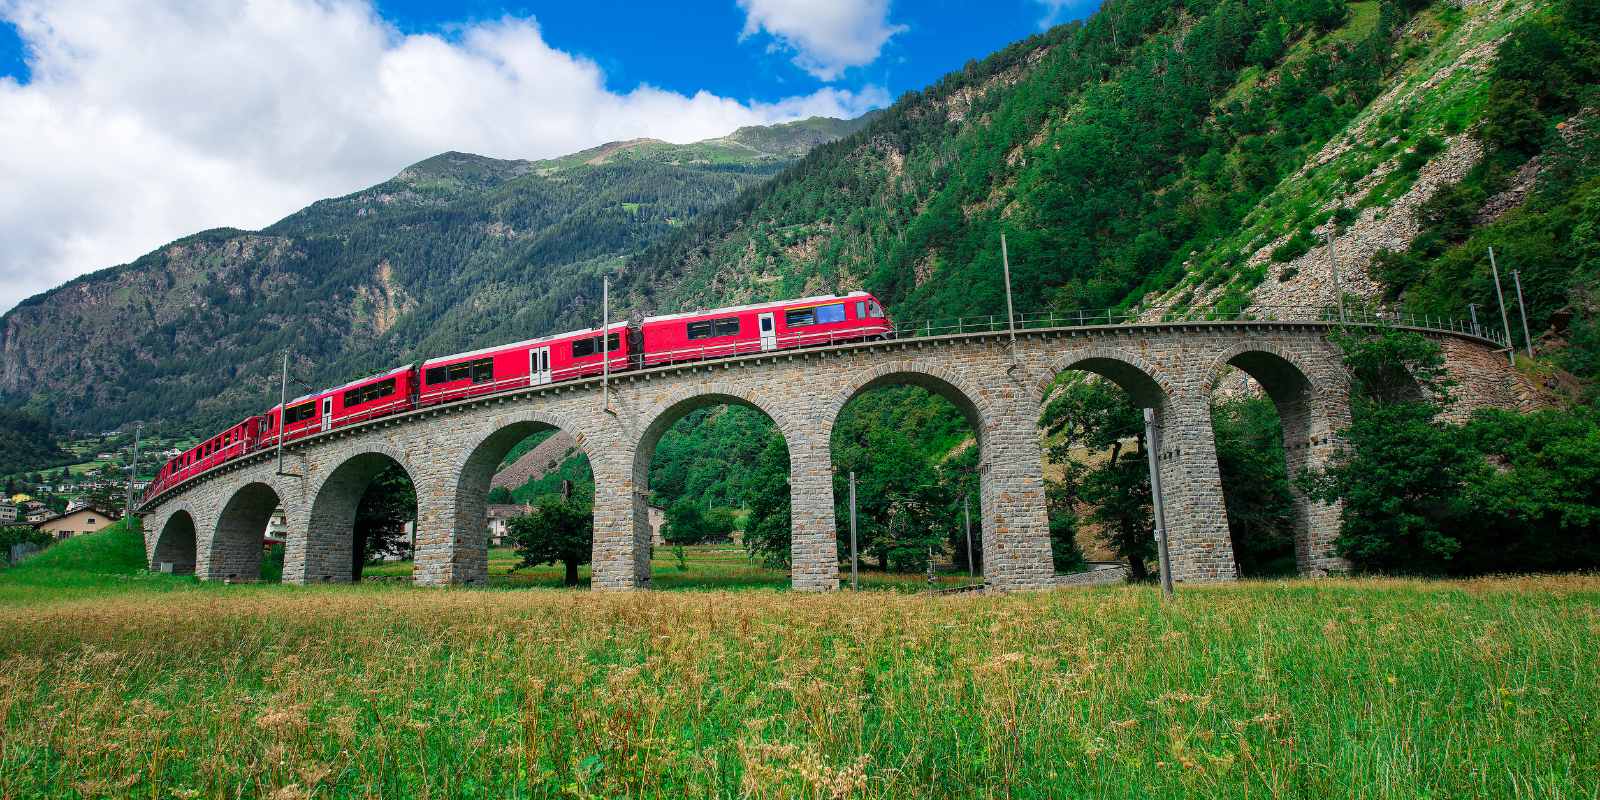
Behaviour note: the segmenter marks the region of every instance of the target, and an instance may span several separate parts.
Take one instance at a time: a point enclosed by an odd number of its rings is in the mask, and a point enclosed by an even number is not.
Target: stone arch
[[[1034,426],[1038,416],[1037,403],[1028,392],[1014,392],[1004,386],[981,389],[956,370],[924,360],[898,360],[884,363],[854,375],[821,413],[824,436],[830,436],[839,414],[852,399],[871,389],[891,385],[914,385],[947,399],[959,409],[973,431],[980,454],[978,516],[982,533],[982,559],[985,584],[1001,589],[1038,588],[1050,582],[1052,573],[1045,506],[1041,448]]]
[[[280,504],[283,496],[269,481],[257,479],[246,483],[235,490],[224,503],[215,523],[204,563],[199,566],[203,578],[209,580],[255,581],[260,579],[260,566],[264,535],[272,513]]]
[[[303,530],[291,533],[285,552],[284,582],[297,584],[320,583],[349,584],[353,579],[353,543],[355,515],[361,499],[372,480],[391,465],[399,464],[417,485],[417,476],[408,456],[399,449],[381,442],[365,442],[341,448],[326,462],[334,465],[319,476],[310,495],[312,499]]]
[[[163,571],[163,562],[172,564],[171,573],[177,575],[190,575],[195,573],[197,558],[197,532],[193,514],[183,503],[166,515],[159,530],[154,531],[154,540],[150,548],[149,568],[154,571]]]
[[[1171,373],[1135,353],[1116,347],[1094,345],[1073,347],[1055,360],[1033,390],[1039,403],[1059,373],[1070,370],[1092,371],[1125,389],[1136,406],[1152,409],[1158,437],[1154,447],[1162,489],[1167,538],[1171,555],[1173,580],[1181,582],[1233,581],[1237,574],[1220,486],[1209,405],[1192,372]],[[1035,421],[1040,410],[1035,406]]]
[[[949,401],[960,410],[977,437],[981,447],[987,426],[987,401],[983,392],[955,370],[925,361],[914,360],[910,361],[891,361],[863,371],[851,378],[829,403],[823,412],[824,434],[830,436],[834,424],[839,414],[850,401],[866,391],[888,385],[913,385],[938,395]]]
[[[772,419],[788,446],[790,461],[791,509],[791,586],[797,590],[827,591],[838,587],[838,569],[833,540],[832,486],[825,433],[820,439],[815,429],[801,425],[775,400],[736,383],[708,382],[679,387],[655,402],[641,417],[644,422],[632,453],[630,486],[635,487],[631,503],[634,552],[642,555],[635,572],[648,582],[648,559],[652,544],[648,519],[650,462],[658,442],[673,425],[695,410],[721,405],[736,405],[756,410]]]
[[[1045,374],[1033,387],[1035,401],[1042,404],[1051,384],[1063,371],[1076,370],[1092,372],[1108,379],[1126,391],[1135,402],[1143,407],[1160,409],[1166,401],[1177,393],[1179,384],[1158,367],[1135,354],[1121,349],[1101,346],[1076,347],[1054,361]]]
[[[1221,373],[1224,365],[1239,368],[1256,381],[1274,405],[1282,428],[1286,465],[1289,477],[1324,466],[1331,453],[1333,432],[1342,418],[1334,409],[1329,394],[1345,391],[1344,376],[1316,369],[1297,351],[1274,342],[1251,339],[1235,343],[1217,354],[1206,373],[1208,383]],[[1333,554],[1333,541],[1339,530],[1339,509],[1335,506],[1313,502],[1291,486],[1294,548],[1297,570],[1301,575],[1319,575],[1346,569],[1347,565]]]
[[[417,582],[482,586],[487,584],[488,534],[486,523],[489,486],[500,460],[518,443],[536,433],[547,430],[563,430],[575,438],[581,451],[588,455],[596,483],[595,523],[596,549],[594,557],[597,570],[600,563],[602,532],[610,522],[610,515],[603,513],[600,496],[605,489],[602,464],[605,454],[595,452],[588,431],[568,418],[542,410],[531,409],[498,415],[463,437],[460,453],[464,460],[444,481],[444,498],[424,499],[419,490],[419,529],[417,547],[416,574]],[[433,520],[450,520],[446,525],[433,525],[434,530],[426,530]]]

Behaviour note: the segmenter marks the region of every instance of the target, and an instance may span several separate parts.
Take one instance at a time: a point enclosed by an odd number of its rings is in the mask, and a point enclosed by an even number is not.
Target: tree
[[[30,525],[13,525],[0,528],[0,558],[9,559],[10,547],[25,543],[31,543],[42,549],[51,545],[54,541],[50,533],[38,529]]]
[[[1332,333],[1329,339],[1344,351],[1343,363],[1351,374],[1351,424],[1340,433],[1344,445],[1334,451],[1334,463],[1322,472],[1309,471],[1295,477],[1297,486],[1309,496],[1330,503],[1343,503],[1341,533],[1334,543],[1336,552],[1359,569],[1427,573],[1442,572],[1461,548],[1461,540],[1446,529],[1445,520],[1459,511],[1464,480],[1483,463],[1464,443],[1460,430],[1437,420],[1438,411],[1450,401],[1445,363],[1439,346],[1416,334],[1381,325],[1374,336],[1359,330]]]
[[[491,489],[487,497],[488,504],[511,504],[515,502],[509,487],[499,486]]]
[[[1145,563],[1154,556],[1153,515],[1144,445],[1142,415],[1124,390],[1100,378],[1070,377],[1067,386],[1052,397],[1039,422],[1057,442],[1049,448],[1050,459],[1064,466],[1062,479],[1051,488],[1056,507],[1093,506],[1087,518],[1100,526],[1102,541],[1129,564],[1130,580],[1144,580],[1150,575]],[[1128,448],[1128,438],[1134,438],[1135,448]]]
[[[541,497],[533,513],[512,517],[506,525],[515,550],[522,556],[514,570],[538,565],[560,563],[565,565],[565,585],[572,586],[579,584],[578,567],[591,562],[593,547],[593,515],[592,500],[587,492],[576,492],[567,499],[552,493]]]
[[[751,512],[747,521],[744,539],[746,549],[753,555],[759,555],[768,566],[787,567],[790,562],[791,523],[790,518],[789,456],[782,434],[773,428],[769,432],[753,473],[746,485],[746,500]]]
[[[1295,568],[1293,535],[1292,494],[1288,479],[1281,425],[1272,402],[1264,398],[1249,398],[1214,405],[1211,412],[1219,471],[1235,559],[1243,575],[1292,574]]]
[[[737,518],[733,509],[724,507],[718,507],[710,510],[703,516],[703,523],[706,539],[714,541],[725,541],[730,539],[737,526]]]
[[[695,544],[706,538],[706,532],[703,515],[698,504],[686,501],[681,501],[668,510],[662,533],[664,540],[674,544]]]
[[[358,506],[354,526],[354,545],[352,549],[352,579],[359,582],[365,565],[390,554],[406,556],[412,547],[405,540],[405,524],[417,518],[417,503],[414,487],[405,469],[398,464],[392,464],[376,476],[368,486]]]

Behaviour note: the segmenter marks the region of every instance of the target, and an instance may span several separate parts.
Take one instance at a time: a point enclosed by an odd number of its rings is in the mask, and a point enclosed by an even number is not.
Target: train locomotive
[[[300,397],[248,419],[171,459],[144,493],[147,498],[227,461],[298,438],[418,408],[488,394],[587,378],[609,371],[615,373],[682,362],[839,343],[893,338],[893,325],[877,298],[864,291],[840,296],[831,295],[645,318],[640,324],[614,323],[603,333],[593,328],[431,359]]]

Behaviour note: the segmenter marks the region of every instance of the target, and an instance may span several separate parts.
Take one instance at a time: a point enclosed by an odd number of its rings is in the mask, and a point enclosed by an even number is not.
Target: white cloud
[[[888,24],[889,0],[738,0],[738,6],[748,14],[742,37],[748,37],[765,30],[785,46],[798,52],[793,62],[818,79],[829,81],[838,79],[848,67],[866,65],[877,59],[884,45],[893,35],[909,30],[908,26]]]
[[[14,23],[32,51],[30,84],[0,78],[0,267],[0,310],[79,274],[124,262],[180,236],[212,227],[260,228],[319,198],[344,194],[386,179],[410,163],[450,149],[506,158],[550,158],[608,141],[648,136],[682,143],[723,135],[740,126],[780,122],[815,115],[851,117],[888,101],[884,90],[871,88],[859,94],[830,89],[772,104],[741,102],[702,92],[691,97],[643,85],[625,94],[609,91],[596,64],[547,46],[533,20],[508,18],[467,28],[449,40],[433,35],[402,35],[361,0],[9,0],[0,0],[0,16]]]

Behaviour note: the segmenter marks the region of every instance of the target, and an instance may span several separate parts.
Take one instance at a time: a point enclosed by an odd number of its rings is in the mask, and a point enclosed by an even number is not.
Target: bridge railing
[[[1207,306],[1179,309],[1091,309],[1019,313],[1015,315],[1015,329],[1019,331],[1049,328],[1230,321],[1340,322],[1340,311],[1334,307],[1283,306]],[[1447,331],[1481,337],[1507,347],[1511,346],[1509,338],[1503,331],[1467,321],[1397,309],[1346,309],[1343,320],[1349,324],[1386,324]],[[895,338],[902,339],[980,333],[1004,333],[1011,330],[1005,314],[936,319],[895,323]]]

